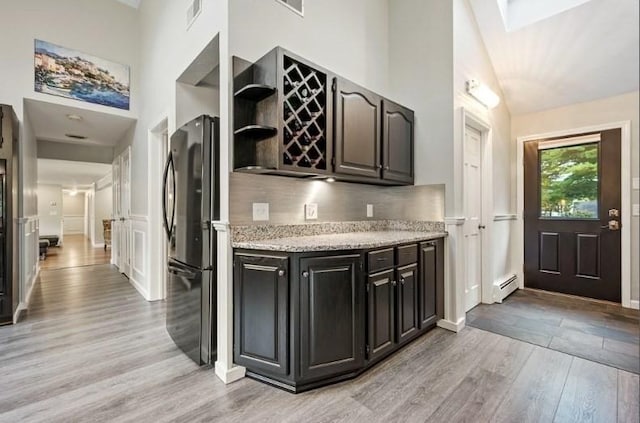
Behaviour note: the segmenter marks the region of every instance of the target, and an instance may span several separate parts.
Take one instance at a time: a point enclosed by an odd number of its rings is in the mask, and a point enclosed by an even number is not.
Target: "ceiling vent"
[[[65,134],[66,137],[74,139],[83,140],[87,139],[87,137],[82,135],[72,134]]]
[[[304,16],[304,0],[275,0],[279,3],[285,6],[294,12],[300,15],[300,16]]]
[[[199,15],[201,11],[202,7],[202,0],[193,0],[187,10],[187,29],[190,27]]]

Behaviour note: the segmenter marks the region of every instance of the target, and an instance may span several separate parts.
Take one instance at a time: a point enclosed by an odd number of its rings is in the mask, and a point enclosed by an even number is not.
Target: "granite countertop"
[[[324,251],[370,249],[392,245],[433,239],[447,236],[446,232],[409,231],[405,230],[383,230],[378,231],[320,234],[316,235],[242,241],[235,241],[231,244],[235,248],[289,252],[305,252]]]

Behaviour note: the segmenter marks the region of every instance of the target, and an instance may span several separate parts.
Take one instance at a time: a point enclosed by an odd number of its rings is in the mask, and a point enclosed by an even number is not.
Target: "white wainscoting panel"
[[[39,271],[39,223],[38,216],[31,216],[16,219],[18,240],[18,251],[14,253],[19,254],[18,266],[19,284],[19,302],[18,307],[14,316],[14,323],[17,322],[22,311],[28,308],[29,302]]]
[[[85,233],[84,232],[84,215],[63,215],[63,235],[81,234]]]
[[[131,268],[130,282],[148,302],[156,299],[150,297],[150,282],[148,277],[149,273],[148,264],[148,237],[149,225],[147,216],[139,215],[130,215],[131,227],[131,239],[129,244],[131,248],[130,252]]]

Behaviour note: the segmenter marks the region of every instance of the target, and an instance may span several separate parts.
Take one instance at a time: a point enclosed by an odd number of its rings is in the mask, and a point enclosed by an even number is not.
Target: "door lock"
[[[603,226],[600,227],[603,229],[608,229],[612,231],[616,231],[620,230],[620,222],[616,220],[610,220],[607,225]]]
[[[611,217],[619,217],[620,214],[618,209],[613,208],[608,210],[608,216]]]

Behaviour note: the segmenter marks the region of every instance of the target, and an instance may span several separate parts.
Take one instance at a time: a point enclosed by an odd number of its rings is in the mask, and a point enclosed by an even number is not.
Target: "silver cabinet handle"
[[[400,279],[401,284],[404,285],[405,283],[405,278],[404,277]]]
[[[302,275],[304,278],[308,278],[309,277],[309,273],[308,271],[304,271],[303,270]]]
[[[397,281],[393,280],[391,282],[392,286],[396,286],[397,285]]]
[[[285,275],[285,271],[281,269],[278,271],[278,275],[280,276],[284,276]]]

